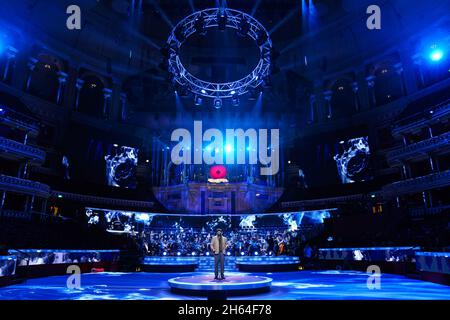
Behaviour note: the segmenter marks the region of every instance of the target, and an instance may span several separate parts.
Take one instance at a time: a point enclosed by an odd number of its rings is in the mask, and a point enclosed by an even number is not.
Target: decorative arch
[[[104,89],[107,88],[107,81],[102,77],[96,74],[91,72],[87,72],[82,75],[80,79],[83,81],[83,84],[80,91],[79,102],[79,111],[86,114],[97,117],[102,117],[104,110],[105,96]]]
[[[64,63],[58,58],[50,54],[43,52],[41,52],[36,59],[30,62],[30,67],[32,68],[27,86],[30,93],[49,101],[57,102],[58,98],[58,93],[60,86],[60,80],[59,82],[60,73],[64,71]]]
[[[391,102],[405,95],[404,85],[403,70],[400,60],[397,56],[393,56],[369,66],[368,75],[373,83],[373,91],[372,93],[375,106],[380,106]]]
[[[331,80],[330,80],[325,83],[325,94],[326,98],[330,100],[329,102],[332,112],[334,118],[349,116],[353,114],[357,108],[358,100],[357,91],[357,87],[355,87],[355,78],[353,74],[346,74]]]

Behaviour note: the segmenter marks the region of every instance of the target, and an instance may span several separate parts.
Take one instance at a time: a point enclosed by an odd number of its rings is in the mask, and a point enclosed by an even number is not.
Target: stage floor
[[[366,283],[368,277],[366,273],[351,271],[331,271],[307,271],[272,273],[225,273],[229,276],[240,274],[268,277],[273,279],[270,292],[248,296],[230,297],[230,300],[240,299],[263,300],[324,300],[409,299],[441,299],[450,300],[450,287],[442,285],[411,279],[401,276],[385,274],[381,276],[381,290],[368,290]],[[0,288],[0,300],[28,299],[47,300],[100,300],[119,299],[124,300],[165,299],[202,300],[206,297],[185,296],[172,293],[168,284],[169,279],[181,276],[204,275],[213,275],[209,273],[196,272],[176,274],[142,273],[105,273],[85,274],[81,275],[81,290],[71,290],[66,288],[67,276],[57,276],[27,280],[21,284]]]

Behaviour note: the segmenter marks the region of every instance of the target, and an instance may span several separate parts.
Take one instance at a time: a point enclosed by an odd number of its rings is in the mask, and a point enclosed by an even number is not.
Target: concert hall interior
[[[450,0],[253,0],[18,0],[1,2],[0,17],[0,300],[156,300],[160,299],[343,300],[450,300]]]

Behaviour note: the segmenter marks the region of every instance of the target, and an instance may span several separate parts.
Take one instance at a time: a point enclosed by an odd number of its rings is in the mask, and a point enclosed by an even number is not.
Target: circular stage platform
[[[225,274],[226,280],[214,280],[214,275],[210,274],[191,276],[176,277],[168,280],[169,285],[173,292],[177,293],[193,295],[206,296],[210,298],[224,299],[228,296],[247,295],[270,291],[272,279],[267,277],[249,275],[236,273],[236,274],[231,273]]]

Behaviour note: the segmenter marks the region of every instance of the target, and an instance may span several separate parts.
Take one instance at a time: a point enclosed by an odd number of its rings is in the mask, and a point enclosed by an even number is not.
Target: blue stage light
[[[227,252],[227,256],[230,256],[232,254],[229,252]]]
[[[430,54],[430,59],[435,62],[441,61],[444,56],[444,52],[443,51],[439,49],[434,49]]]
[[[233,95],[237,92],[234,90],[232,92],[231,90],[231,95]]]
[[[202,94],[206,94],[206,90],[202,89],[201,92]]]
[[[163,256],[166,256],[167,254],[167,252],[163,252]]]
[[[246,254],[243,252],[240,253],[242,257],[243,256]]]
[[[181,252],[177,252],[177,256],[180,256],[181,254]]]
[[[260,255],[259,254],[258,251],[255,251],[254,254],[256,256]]]
[[[194,252],[192,252],[192,256],[195,256],[197,254]]]
[[[208,256],[211,254],[208,252],[207,251],[205,255]]]
[[[226,152],[229,153],[233,151],[233,147],[229,144],[226,144],[225,149]]]

